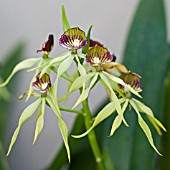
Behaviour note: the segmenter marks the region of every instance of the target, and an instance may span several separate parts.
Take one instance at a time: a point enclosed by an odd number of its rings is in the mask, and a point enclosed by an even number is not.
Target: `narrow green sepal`
[[[87,36],[87,46],[84,46],[82,49],[82,53],[85,54],[86,54],[90,46],[91,32],[93,25],[91,25],[88,31]]]
[[[63,30],[64,32],[68,30],[70,28],[70,24],[69,24],[65,10],[65,8],[63,4],[62,7],[62,18]]]

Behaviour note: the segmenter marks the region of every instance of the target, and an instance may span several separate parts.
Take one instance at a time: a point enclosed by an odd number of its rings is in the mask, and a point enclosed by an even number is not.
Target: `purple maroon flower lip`
[[[135,73],[130,72],[123,74],[120,76],[118,77],[121,79],[127,84],[131,86],[135,91],[140,92],[142,91],[142,87],[140,83],[140,81],[141,77],[137,74]],[[119,86],[122,90],[126,91],[125,87],[123,87],[123,86],[119,84]]]
[[[86,62],[88,62],[93,66],[100,66],[109,62],[112,62],[113,58],[113,57],[107,49],[101,46],[95,45],[95,46],[91,48],[87,51],[86,58]]]
[[[36,53],[41,52],[48,54],[50,53],[53,47],[54,43],[54,38],[52,34],[50,34],[48,38],[47,42],[46,42],[43,44],[41,49],[36,51],[38,52]]]
[[[40,90],[41,93],[46,93],[49,89],[51,86],[51,82],[50,77],[46,72],[40,79],[39,75],[40,77],[40,72],[36,77],[36,78],[35,82],[32,83],[33,87],[37,90]]]
[[[68,29],[65,33],[64,31],[64,33],[59,40],[59,44],[65,48],[69,49],[73,49],[71,50],[73,51],[77,50],[87,45],[87,39],[85,35],[84,31],[83,31],[77,27],[73,28]]]
[[[90,49],[92,47],[99,46],[104,47],[103,43],[102,45],[99,41],[97,41],[90,39]],[[112,55],[113,59],[112,58],[112,62],[115,62],[116,61],[116,57],[113,53]]]

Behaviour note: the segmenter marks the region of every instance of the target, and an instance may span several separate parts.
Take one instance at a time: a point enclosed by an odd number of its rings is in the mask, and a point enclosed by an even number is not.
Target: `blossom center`
[[[78,47],[80,44],[80,40],[79,39],[75,39],[73,43],[73,46]]]
[[[45,90],[47,88],[48,84],[47,82],[41,85],[42,90]]]
[[[99,64],[101,62],[99,58],[98,57],[94,57],[93,60],[93,61],[95,64]]]

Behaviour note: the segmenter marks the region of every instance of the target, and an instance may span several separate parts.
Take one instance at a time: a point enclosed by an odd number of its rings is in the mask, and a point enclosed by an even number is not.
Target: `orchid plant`
[[[17,64],[8,78],[4,82],[0,84],[0,92],[9,82],[15,73],[24,69],[35,72],[33,77],[30,81],[30,85],[27,91],[18,98],[21,99],[25,96],[27,102],[32,96],[35,100],[33,103],[26,107],[22,113],[19,120],[18,125],[12,137],[7,154],[9,155],[18,135],[22,125],[27,120],[38,110],[37,115],[35,133],[33,143],[35,143],[44,126],[44,116],[46,107],[50,107],[54,113],[58,118],[58,125],[65,145],[69,161],[71,160],[70,155],[70,150],[68,140],[68,131],[67,126],[62,117],[62,111],[72,112],[80,114],[84,117],[86,130],[83,134],[73,134],[73,138],[80,138],[87,135],[97,164],[99,165],[100,169],[104,169],[104,165],[101,152],[97,141],[94,129],[99,124],[113,114],[117,114],[113,122],[110,132],[111,137],[123,122],[128,127],[128,123],[125,119],[124,114],[126,109],[133,108],[137,114],[139,126],[142,128],[150,144],[159,155],[161,154],[156,147],[153,140],[151,131],[149,127],[142,117],[140,113],[145,113],[152,124],[159,134],[161,134],[161,129],[165,131],[166,130],[159,120],[155,118],[151,109],[139,100],[143,97],[139,94],[142,90],[142,87],[140,83],[141,76],[128,70],[125,66],[116,62],[116,56],[109,51],[106,47],[99,42],[92,40],[90,34],[91,34],[92,26],[90,26],[87,35],[78,27],[70,27],[65,11],[64,6],[62,6],[62,12],[63,30],[64,32],[59,40],[59,45],[68,50],[68,52],[61,54],[53,59],[50,55],[50,53],[54,45],[54,38],[52,34],[48,35],[48,40],[43,44],[41,49],[36,51],[43,54],[41,58],[29,58]],[[95,87],[97,83],[101,83],[106,90],[107,90],[110,101],[93,119],[88,102],[89,95],[91,91]],[[72,108],[66,108],[61,106],[60,102],[66,100],[73,92],[79,90],[80,94],[77,100]],[[60,99],[58,99],[58,82],[60,78],[64,78],[68,83],[68,93]],[[68,70],[74,61],[77,68],[71,74]],[[53,72],[57,74],[53,85],[51,82],[51,73]],[[75,109],[79,104],[83,105],[81,109]]]

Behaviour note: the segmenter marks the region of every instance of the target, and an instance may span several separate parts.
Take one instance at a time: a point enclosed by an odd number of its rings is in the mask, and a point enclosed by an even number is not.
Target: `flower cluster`
[[[86,132],[80,135],[74,135],[75,138],[83,137],[89,133],[96,126],[115,112],[118,112],[111,128],[110,135],[113,135],[116,129],[123,123],[127,126],[129,126],[124,117],[124,113],[129,104],[136,112],[139,120],[139,124],[145,133],[151,145],[159,155],[160,153],[156,148],[152,139],[152,135],[148,126],[140,114],[140,112],[145,113],[158,132],[160,134],[160,128],[166,131],[162,124],[155,118],[151,110],[137,99],[133,98],[133,95],[140,97],[142,96],[138,93],[142,91],[140,80],[141,77],[137,74],[129,71],[125,66],[116,62],[116,56],[110,53],[108,49],[99,42],[91,40],[90,35],[91,27],[88,32],[88,36],[78,27],[70,28],[66,18],[63,22],[64,30],[66,30],[61,36],[59,40],[59,45],[69,50],[68,52],[52,58],[49,55],[54,45],[54,39],[52,34],[50,34],[47,41],[43,45],[41,49],[36,51],[44,54],[42,58],[32,58],[24,60],[17,65],[5,82],[0,85],[2,87],[8,84],[8,83],[15,73],[23,69],[31,69],[28,71],[36,71],[30,83],[29,90],[25,93],[27,96],[27,100],[32,96],[36,97],[36,101],[27,107],[23,112],[19,121],[18,126],[12,138],[8,153],[9,154],[15,142],[22,124],[38,109],[38,117],[36,124],[34,143],[42,130],[44,123],[44,119],[45,105],[48,105],[53,111],[58,118],[58,126],[61,132],[68,156],[69,161],[70,159],[70,151],[68,143],[68,132],[67,127],[62,117],[62,108],[60,105],[60,101],[66,100],[73,91],[80,90],[80,95],[72,109],[64,109],[67,111],[73,112],[84,115],[88,114],[85,105],[90,92],[95,86],[98,81],[106,88],[111,101],[98,113],[93,122]],[[69,86],[67,94],[59,100],[57,94],[59,77],[61,77],[68,81]],[[76,64],[76,71],[72,73],[68,70],[74,60]],[[51,72],[57,73],[53,85],[51,82]],[[83,107],[80,111],[74,109],[81,103],[83,103]],[[40,91],[40,95],[35,95],[34,89]]]

